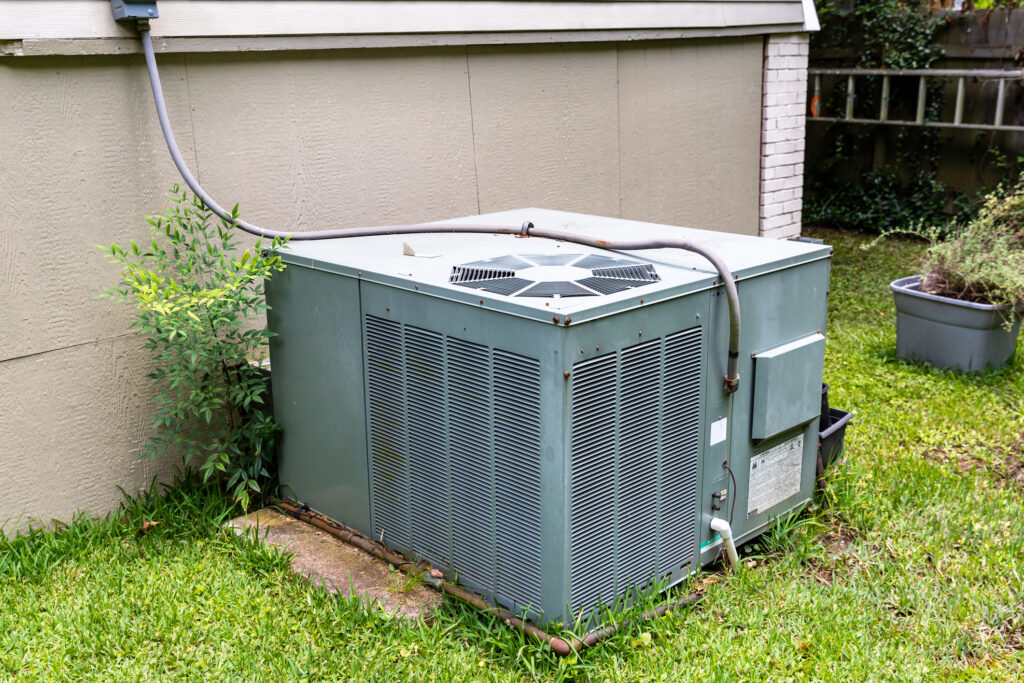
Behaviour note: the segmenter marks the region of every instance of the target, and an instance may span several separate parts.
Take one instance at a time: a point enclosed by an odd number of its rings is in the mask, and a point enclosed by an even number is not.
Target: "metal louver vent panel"
[[[448,445],[444,437],[446,428],[445,420],[444,363],[439,361],[444,357],[444,335],[406,325],[405,334],[406,399],[408,424],[408,450],[423,456],[409,459],[412,539],[421,547],[423,555],[437,558],[441,562],[450,562],[450,527],[437,511],[448,508],[450,491],[448,472],[437,463],[444,463]]]
[[[519,607],[541,604],[540,364],[537,360],[368,315],[365,322],[369,414],[373,535],[399,550],[416,554],[453,573],[466,585],[516,601]]]
[[[616,547],[613,534],[616,517],[616,482],[618,478],[616,456],[616,393],[618,357],[615,353],[588,362],[576,364],[572,372],[575,379],[572,390],[574,428],[572,434],[570,513],[570,594],[573,611],[590,608],[599,602],[612,604],[616,591]]]
[[[578,281],[579,284],[603,294],[610,294],[633,288],[643,284],[637,281],[608,278],[589,277]]]
[[[490,376],[490,353],[487,347],[449,338],[447,346],[447,363],[450,370],[448,382],[448,424],[451,441],[449,464],[454,493],[451,510],[454,565],[463,581],[493,589],[493,580],[495,576],[493,464],[491,434],[492,409],[489,382],[481,382],[479,375]],[[414,458],[420,454],[409,453]]]
[[[498,294],[507,295],[511,295],[533,284],[533,281],[521,278],[511,277],[468,283],[461,283],[465,286]]]
[[[689,562],[696,539],[697,515],[697,455],[699,447],[701,356],[701,330],[696,328],[668,336],[665,341],[665,374],[663,382],[662,451],[662,491],[666,494],[659,507],[658,566],[659,576]]]
[[[515,270],[504,269],[492,267],[464,266],[454,266],[448,282],[459,284],[468,283],[504,278],[510,278],[515,276]]]
[[[407,547],[410,540],[409,484],[407,431],[408,420],[405,413],[405,377],[401,370],[404,366],[401,325],[390,321],[369,317],[366,322],[368,391],[370,424],[370,446],[373,454],[371,469],[374,504],[374,537],[394,546]]]
[[[588,613],[599,603],[611,604],[616,597],[653,579],[691,564],[696,558],[696,530],[699,411],[702,358],[702,330],[698,327],[577,364],[573,367],[570,484],[570,601],[573,611]]]
[[[620,553],[617,576],[617,585],[645,585],[655,572],[656,546],[651,540],[657,537],[657,499],[651,504],[652,494],[657,494],[659,478],[659,408],[660,396],[659,377],[662,359],[662,341],[656,340],[621,351],[619,425],[619,509],[617,541],[620,547],[629,551]]]
[[[640,281],[643,282],[652,282],[659,281],[660,277],[657,273],[652,264],[641,263],[637,263],[633,265],[597,268],[593,270],[593,276],[600,277]]]
[[[541,562],[539,539],[541,500],[540,459],[541,447],[538,408],[540,404],[540,367],[538,361],[494,350],[494,449],[497,528],[502,530],[497,539],[497,594],[507,598],[514,596],[520,601],[520,607],[540,608]]]

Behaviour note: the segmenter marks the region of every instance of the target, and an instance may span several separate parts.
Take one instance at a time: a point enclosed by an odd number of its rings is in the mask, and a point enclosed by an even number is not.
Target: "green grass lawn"
[[[1023,680],[1024,665],[1024,356],[1019,348],[1015,367],[981,377],[967,377],[896,361],[891,279],[913,273],[921,245],[891,241],[865,253],[858,248],[867,238],[846,233],[819,231],[835,247],[826,364],[831,404],[855,413],[847,433],[846,464],[832,473],[825,499],[799,518],[787,520],[759,543],[743,571],[707,583],[705,600],[696,607],[628,628],[615,638],[576,657],[559,660],[522,635],[457,604],[447,604],[430,624],[391,620],[379,612],[323,593],[287,573],[287,559],[219,528],[232,513],[214,492],[195,483],[180,484],[165,497],[150,495],[128,503],[118,517],[101,523],[82,518],[58,533],[38,533],[0,541],[0,678],[53,679],[489,680],[537,679],[698,681],[773,680]],[[159,524],[139,534],[145,518]]]

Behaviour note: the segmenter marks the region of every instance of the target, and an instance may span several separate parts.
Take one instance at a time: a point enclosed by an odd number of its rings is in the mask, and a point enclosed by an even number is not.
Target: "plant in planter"
[[[115,244],[102,248],[109,260],[121,267],[121,283],[100,296],[135,303],[134,331],[145,338],[144,348],[152,350],[156,368],[149,376],[161,386],[153,400],[156,407],[155,432],[142,456],[179,455],[186,463],[197,461],[204,477],[223,476],[230,494],[246,508],[252,495],[271,493],[274,435],[278,428],[264,402],[269,392],[265,374],[254,361],[265,357],[270,332],[257,319],[267,309],[262,282],[285,267],[277,253],[284,242],[275,238],[268,248],[258,239],[254,249],[239,254],[233,224],[215,217],[202,201],[175,186],[171,196],[173,205],[164,215],[147,217],[152,235],[150,244],[141,248],[134,240],[127,249]],[[237,204],[231,215],[238,216]]]
[[[897,310],[897,357],[921,360],[940,367],[976,372],[1003,365],[1013,356],[1024,306],[1024,179],[1023,175],[1017,185],[1009,191],[998,190],[989,195],[977,217],[966,224],[949,230],[901,231],[927,237],[931,242],[922,265],[922,275],[903,278],[891,283]]]

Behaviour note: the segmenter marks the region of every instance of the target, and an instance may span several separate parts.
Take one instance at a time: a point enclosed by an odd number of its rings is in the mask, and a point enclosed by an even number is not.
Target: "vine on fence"
[[[937,178],[941,143],[939,131],[898,127],[887,140],[892,146],[882,157],[895,158],[896,164],[872,167],[863,151],[876,145],[876,126],[832,124],[823,135],[821,152],[808,160],[804,222],[883,231],[897,229],[912,223],[945,224],[951,219],[966,221],[976,212],[978,203],[967,193],[951,188]],[[944,53],[937,41],[945,20],[919,0],[816,0],[822,30],[811,38],[812,57],[834,49],[856,56],[843,66],[861,68],[918,69],[931,67]],[[875,116],[880,103],[881,77],[858,77],[855,116]],[[925,120],[939,120],[944,102],[941,82],[935,79],[929,81]],[[830,91],[822,94],[825,112],[843,111],[846,98],[846,79],[838,79]],[[915,101],[917,84],[910,79],[892,79],[891,101]],[[1015,165],[1003,158],[1006,174],[1011,176]],[[999,153],[995,149],[986,149],[985,154]]]

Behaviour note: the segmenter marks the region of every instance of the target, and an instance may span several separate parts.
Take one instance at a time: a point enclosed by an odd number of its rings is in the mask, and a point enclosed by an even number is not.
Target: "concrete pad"
[[[411,588],[404,587],[407,575],[397,570],[392,571],[386,563],[306,523],[268,508],[232,520],[228,524],[239,533],[244,529],[254,529],[263,543],[294,553],[290,570],[331,592],[340,592],[347,597],[358,596],[369,604],[377,603],[382,610],[392,615],[413,619],[421,617],[429,618],[429,613],[443,601],[440,593],[421,583],[413,583]]]

